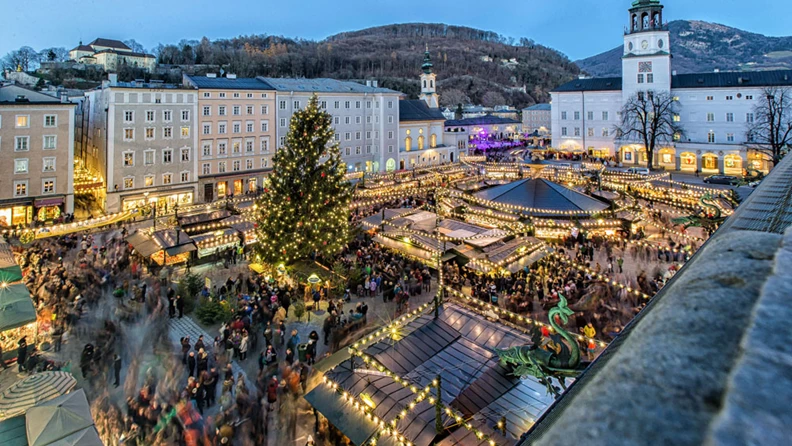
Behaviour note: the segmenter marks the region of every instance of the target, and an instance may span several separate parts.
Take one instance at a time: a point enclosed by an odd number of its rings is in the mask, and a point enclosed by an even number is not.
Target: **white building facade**
[[[748,168],[766,171],[770,168],[767,157],[750,147],[747,131],[754,119],[753,108],[763,99],[765,87],[792,87],[792,71],[726,72],[676,74],[672,66],[668,26],[663,21],[663,7],[658,0],[634,0],[629,11],[629,27],[625,30],[622,63],[622,77],[579,79],[564,84],[552,91],[551,123],[553,147],[561,151],[583,152],[596,157],[613,158],[628,166],[648,164],[647,155],[641,142],[617,139],[616,127],[620,124],[622,105],[639,91],[668,92],[677,102],[678,113],[672,118],[683,128],[683,134],[674,141],[665,141],[654,152],[654,165],[664,169],[694,172],[698,170],[705,174],[722,173],[740,175]]]
[[[385,171],[387,160],[398,157],[399,116],[399,100],[402,94],[393,90],[377,87],[375,82],[368,82],[366,85],[354,82],[320,78],[314,79],[263,78],[258,79],[270,85],[275,92],[276,106],[275,135],[277,148],[284,146],[293,112],[306,106],[313,94],[317,95],[321,109],[332,115],[336,141],[340,144],[342,162],[346,163],[349,172],[376,172]]]

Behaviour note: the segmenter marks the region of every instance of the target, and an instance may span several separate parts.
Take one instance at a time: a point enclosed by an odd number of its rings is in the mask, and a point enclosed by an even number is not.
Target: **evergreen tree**
[[[332,255],[338,253],[347,243],[350,237],[349,218],[349,208],[352,192],[350,184],[345,180],[346,166],[341,160],[339,145],[333,138],[334,132],[331,126],[332,118],[330,114],[319,109],[318,98],[314,95],[305,108],[293,114],[284,147],[278,149],[273,161],[273,171],[259,201],[257,218],[258,252],[263,261],[271,264],[290,263],[309,257],[313,254]]]

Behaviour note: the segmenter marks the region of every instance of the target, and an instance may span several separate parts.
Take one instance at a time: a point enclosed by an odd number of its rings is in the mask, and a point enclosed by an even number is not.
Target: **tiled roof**
[[[6,104],[11,103],[20,104],[17,100],[17,96],[24,96],[26,100],[22,102],[43,104],[50,103],[54,104],[55,103],[59,104],[61,103],[60,99],[55,97],[15,85],[7,85],[0,88],[0,104]]]
[[[185,75],[185,79],[192,85],[198,88],[213,89],[220,89],[259,90],[275,90],[271,85],[257,78],[241,78],[231,79],[224,77],[218,77],[212,78],[204,76],[193,76]]]
[[[583,91],[620,91],[622,88],[622,77],[611,77],[609,78],[598,78],[576,79],[561,85],[558,87],[552,90],[552,92]]]
[[[734,72],[721,72],[699,73],[679,74],[672,76],[671,89],[691,88],[715,88],[748,87],[792,86],[792,70],[770,70],[768,71]],[[551,91],[556,92],[587,91],[620,91],[622,87],[622,77],[617,77],[606,78],[577,79],[564,84]]]
[[[343,93],[386,93],[401,94],[400,92],[385,88],[368,86],[355,82],[324,78],[305,79],[303,78],[276,78],[258,77],[258,79],[269,84],[277,91],[291,91]]]
[[[93,54],[113,53],[124,56],[133,57],[147,57],[154,58],[155,56],[151,54],[139,53],[131,51],[112,49],[103,49],[105,50],[98,51]]]
[[[512,119],[489,115],[479,117],[460,119],[462,120],[449,120],[444,124],[447,126],[459,126],[482,125],[516,124],[520,124],[522,122]]]
[[[131,51],[131,48],[122,42],[118,40],[101,38],[98,38],[88,44],[92,45],[109,47],[124,50]]]
[[[445,118],[442,113],[438,108],[430,108],[426,102],[422,100],[403,100],[399,102],[399,121],[430,121],[432,120],[445,121]]]
[[[478,197],[504,204],[557,211],[580,211],[597,212],[606,209],[606,205],[597,200],[553,182],[543,179],[526,179],[485,190],[476,194]]]
[[[522,109],[525,111],[550,111],[551,109],[551,105],[547,103],[542,103],[540,104],[536,104],[532,106]]]
[[[93,48],[87,45],[82,44],[69,51],[81,51],[92,52],[94,51]]]

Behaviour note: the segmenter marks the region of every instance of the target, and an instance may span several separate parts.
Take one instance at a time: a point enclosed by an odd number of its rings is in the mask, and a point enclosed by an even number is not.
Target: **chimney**
[[[216,78],[217,76],[217,74],[215,73],[207,73],[206,76],[208,78]]]
[[[116,86],[117,84],[118,79],[118,75],[115,73],[109,73],[108,75],[109,85],[112,86]]]
[[[371,87],[372,85],[372,81],[370,80],[366,80],[365,84],[367,87]]]
[[[235,74],[230,74],[230,73],[226,75],[226,78],[229,79],[236,79],[237,77],[237,75]]]
[[[378,87],[378,81],[376,80],[372,80],[372,86],[376,88]]]
[[[676,76],[677,75],[677,71],[676,70],[672,70],[672,76]]]
[[[65,92],[61,92],[60,95],[61,104],[62,103],[69,103],[68,96],[69,95]]]
[[[15,99],[15,102],[29,102],[29,99],[24,95],[17,95]]]

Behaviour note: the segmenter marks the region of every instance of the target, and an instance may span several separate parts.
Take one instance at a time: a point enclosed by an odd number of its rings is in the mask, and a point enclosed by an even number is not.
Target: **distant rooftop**
[[[0,104],[16,104],[25,103],[48,104],[61,104],[62,102],[59,98],[38,92],[16,85],[8,85],[0,87]],[[73,103],[67,103],[69,105],[74,105]]]
[[[792,86],[792,70],[770,70],[768,71],[736,72],[718,72],[679,74],[672,76],[671,88],[675,89],[692,88],[725,88],[741,86],[750,87]],[[589,78],[572,80],[552,90],[554,92],[588,91],[620,91],[622,87],[622,77],[610,77],[608,78]]]
[[[430,108],[424,100],[403,100],[399,102],[399,122],[410,121],[445,121],[445,118],[442,113],[438,108]]]
[[[311,79],[303,78],[278,78],[258,77],[257,79],[267,83],[272,86],[274,90],[281,91],[291,91],[341,93],[388,93],[401,95],[403,93],[386,88],[369,86],[355,82],[324,78],[315,78]]]
[[[184,78],[186,83],[201,89],[220,89],[231,90],[235,89],[242,90],[275,90],[271,85],[258,78],[235,78],[219,77],[197,76],[185,75]]]
[[[445,126],[460,126],[483,125],[493,125],[520,124],[522,122],[512,119],[489,115],[484,116],[469,118],[458,120],[449,120],[445,122]]]
[[[552,106],[548,103],[542,103],[540,104],[536,104],[532,106],[523,109],[523,111],[550,111]]]
[[[131,48],[121,41],[113,39],[98,38],[88,44],[90,46],[103,46],[123,50],[131,51]]]

